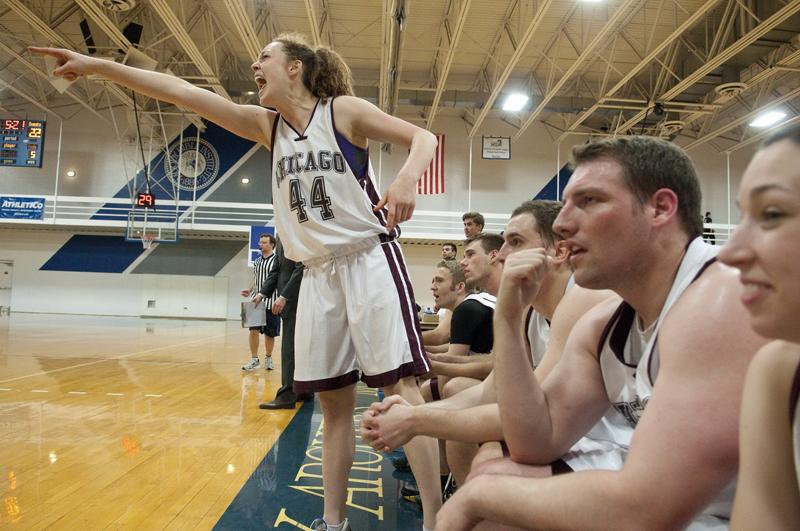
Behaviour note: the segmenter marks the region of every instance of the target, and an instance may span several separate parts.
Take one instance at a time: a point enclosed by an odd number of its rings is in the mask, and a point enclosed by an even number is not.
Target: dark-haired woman
[[[797,406],[800,395],[800,241],[800,127],[794,126],[780,131],[767,139],[745,170],[738,199],[742,214],[741,222],[719,255],[720,260],[740,270],[742,287],[741,300],[749,312],[753,329],[762,336],[775,339],[760,350],[749,367],[743,395],[740,431],[740,458],[738,482],[730,529],[741,530],[761,529],[800,530],[800,411]]]

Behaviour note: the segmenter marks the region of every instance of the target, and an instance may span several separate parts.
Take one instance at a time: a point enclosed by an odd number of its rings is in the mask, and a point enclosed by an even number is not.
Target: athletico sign
[[[9,219],[35,219],[39,220],[43,219],[44,214],[45,198],[15,197],[0,197],[0,218]]]

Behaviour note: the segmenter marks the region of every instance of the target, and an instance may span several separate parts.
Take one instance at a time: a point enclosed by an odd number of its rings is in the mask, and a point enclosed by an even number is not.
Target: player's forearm
[[[487,360],[461,363],[434,363],[434,373],[441,376],[447,376],[452,378],[459,377],[463,377],[481,380],[485,379],[492,370],[493,366],[491,359]]]
[[[208,91],[198,88],[184,80],[168,74],[134,68],[111,61],[98,60],[94,67],[95,73],[104,78],[131,89],[135,92],[189,109],[193,111],[199,95],[204,92],[210,95]]]
[[[491,362],[491,354],[452,354],[448,352],[448,353],[438,356],[436,361],[461,364],[479,363]]]
[[[428,348],[432,346],[439,346],[445,344],[449,341],[449,335],[442,330],[438,328],[432,330],[424,331],[422,333],[423,344]]]
[[[471,443],[479,443],[502,440],[502,431],[498,409],[496,404],[486,404],[464,409],[450,410],[431,407],[424,407],[420,409],[415,417],[416,423],[414,430],[416,435],[425,435],[441,439]]]
[[[401,182],[405,184],[415,184],[416,182],[429,165],[435,151],[437,145],[437,141],[435,135],[423,129],[419,129],[413,136],[408,158],[399,171],[395,182]]]
[[[443,354],[447,352],[449,348],[449,344],[443,344],[441,345],[429,345],[425,347],[428,352],[436,354]]]
[[[538,479],[513,476],[481,475],[462,486],[467,497],[461,505],[473,512],[470,516],[515,527],[529,529],[579,530],[584,531],[612,529],[638,531],[645,529],[681,529],[687,522],[680,521],[677,517],[658,510],[658,500],[649,500],[625,483],[621,473],[605,471],[586,471]]]
[[[493,393],[487,393],[485,389],[485,381],[473,386],[472,386],[444,399],[428,403],[423,406],[416,407],[424,408],[450,410],[460,410],[494,402],[494,400],[487,399],[487,397],[494,399]]]
[[[495,318],[495,351],[502,354],[495,357],[494,368],[495,389],[499,406],[504,436],[514,461],[531,464],[545,464],[561,456],[550,447],[552,432],[547,402],[528,358],[528,349],[521,331],[525,323]]]

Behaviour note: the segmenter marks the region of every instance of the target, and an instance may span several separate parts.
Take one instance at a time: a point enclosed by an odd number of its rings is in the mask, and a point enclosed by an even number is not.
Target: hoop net
[[[152,244],[155,240],[155,236],[146,234],[142,236],[141,240],[143,248],[146,250],[151,248]]]

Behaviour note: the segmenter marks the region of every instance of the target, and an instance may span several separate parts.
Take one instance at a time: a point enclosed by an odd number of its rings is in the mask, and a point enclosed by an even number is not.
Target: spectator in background
[[[713,245],[716,243],[715,232],[713,228],[704,227],[703,236],[704,241]],[[710,215],[710,211],[707,211],[703,219],[704,225],[714,223]]]
[[[443,244],[441,250],[442,260],[457,260],[457,247],[455,243],[449,242]]]
[[[472,238],[483,232],[485,221],[483,216],[477,212],[468,212],[462,215],[462,218],[464,229],[465,238]]]

